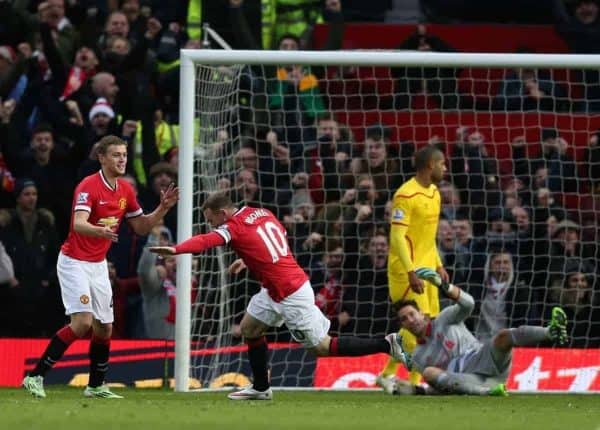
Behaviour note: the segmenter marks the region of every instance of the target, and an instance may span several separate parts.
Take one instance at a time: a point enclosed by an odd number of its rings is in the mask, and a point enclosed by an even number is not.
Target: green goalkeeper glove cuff
[[[451,287],[451,284],[447,282],[442,280],[441,276],[435,271],[429,268],[419,268],[415,270],[415,274],[421,279],[427,281],[442,290],[447,295]]]

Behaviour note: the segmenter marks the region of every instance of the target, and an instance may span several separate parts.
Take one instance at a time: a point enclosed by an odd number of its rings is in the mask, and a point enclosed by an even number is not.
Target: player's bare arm
[[[118,234],[113,231],[113,227],[109,226],[96,226],[88,222],[90,214],[86,211],[81,210],[74,213],[73,227],[74,231],[83,235],[108,239],[114,242],[118,242]]]
[[[169,246],[152,246],[147,248],[149,251],[160,255],[175,255],[176,253],[175,247]]]
[[[161,195],[160,202],[156,209],[151,213],[129,219],[128,221],[136,234],[141,235],[148,235],[152,229],[166,214],[177,202],[179,199],[179,188],[175,186],[172,182],[167,189],[161,191]]]

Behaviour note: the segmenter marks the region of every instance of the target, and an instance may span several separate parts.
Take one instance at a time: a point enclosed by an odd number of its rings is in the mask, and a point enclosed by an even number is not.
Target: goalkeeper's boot
[[[506,397],[508,396],[508,392],[506,388],[505,384],[499,384],[489,390],[489,396],[500,397]]]
[[[552,310],[550,323],[548,327],[550,337],[552,341],[559,345],[564,345],[568,342],[568,337],[566,328],[567,322],[567,316],[563,309],[559,307],[554,307]]]
[[[43,384],[43,378],[40,374],[36,376],[25,376],[22,382],[22,386],[30,393],[35,397],[41,398],[45,398],[46,395]]]
[[[379,374],[376,378],[375,383],[377,386],[381,387],[386,394],[394,394],[394,390],[396,385],[397,379],[395,375],[386,376]]]
[[[269,388],[263,391],[259,391],[254,389],[252,385],[250,385],[238,391],[228,394],[228,398],[231,400],[272,400],[273,396],[272,388]]]
[[[119,395],[112,392],[107,385],[102,385],[97,387],[93,387],[87,386],[84,391],[83,394],[85,397],[104,398],[122,399],[124,397]]]
[[[406,368],[410,370],[412,366],[412,361],[411,357],[409,353],[403,350],[402,343],[402,336],[398,333],[391,333],[384,337],[390,345],[390,350],[389,354],[397,361],[403,363]]]

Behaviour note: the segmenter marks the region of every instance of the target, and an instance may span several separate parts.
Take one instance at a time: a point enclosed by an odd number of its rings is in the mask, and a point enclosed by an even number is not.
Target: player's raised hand
[[[236,259],[229,267],[228,269],[230,274],[237,274],[247,268],[247,267],[242,259],[240,258],[241,259]]]
[[[161,190],[160,204],[164,209],[169,209],[175,205],[179,199],[179,191],[178,187],[176,187],[174,183],[171,183],[166,190]]]
[[[169,246],[152,246],[148,247],[149,252],[155,253],[161,255],[175,255],[176,253],[175,247]]]

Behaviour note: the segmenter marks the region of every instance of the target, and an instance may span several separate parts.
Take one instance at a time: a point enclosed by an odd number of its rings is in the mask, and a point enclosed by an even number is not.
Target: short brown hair
[[[415,170],[420,171],[424,170],[428,167],[429,163],[435,156],[439,155],[444,156],[443,152],[437,148],[431,145],[427,145],[416,152],[415,157]]]
[[[216,212],[222,209],[235,207],[230,197],[227,193],[218,192],[208,196],[201,208],[202,211],[209,209],[214,212]]]
[[[109,146],[114,145],[122,145],[127,147],[127,142],[117,136],[113,135],[107,135],[100,139],[97,144],[97,153],[100,154],[105,155]]]
[[[392,304],[396,312],[398,312],[402,309],[407,306],[411,306],[417,310],[417,311],[421,311],[416,301],[411,299],[407,299],[409,300],[400,300]]]

